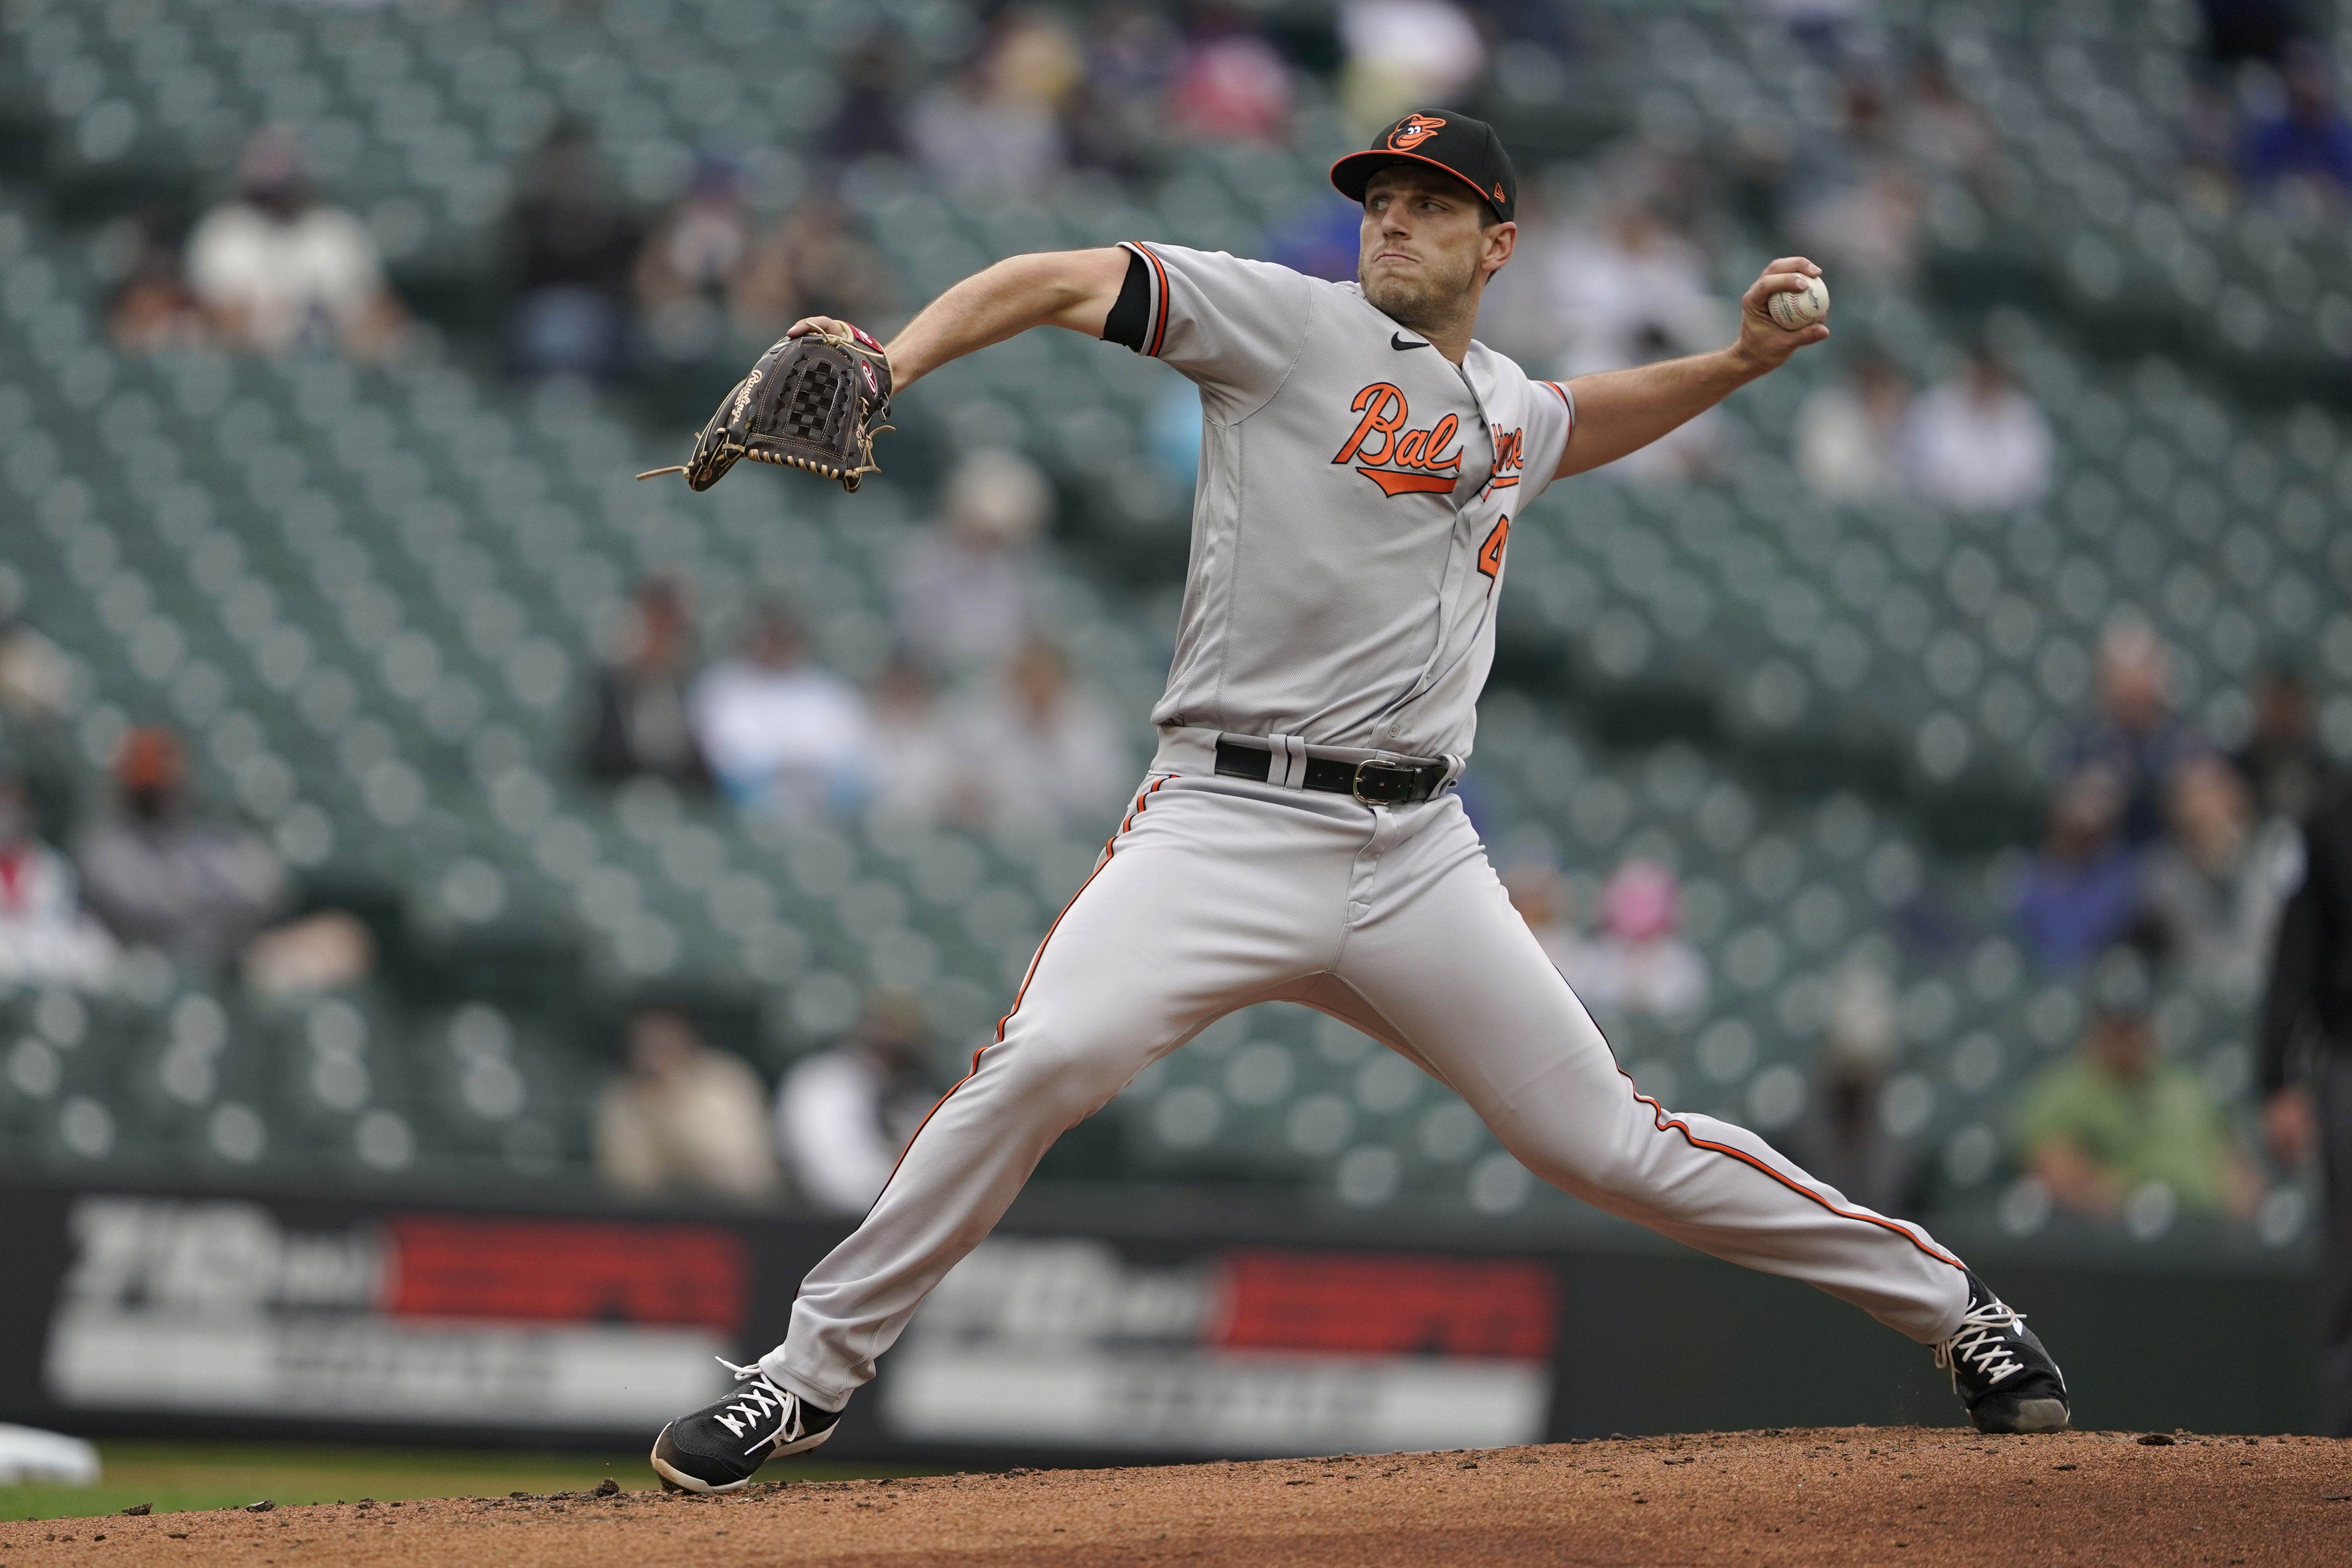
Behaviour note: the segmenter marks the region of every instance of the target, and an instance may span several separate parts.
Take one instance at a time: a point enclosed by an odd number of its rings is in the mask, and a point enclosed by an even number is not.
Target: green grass
[[[110,1514],[145,1502],[159,1513],[238,1508],[265,1498],[286,1506],[308,1503],[530,1493],[586,1489],[609,1476],[631,1491],[657,1486],[641,1449],[608,1454],[565,1454],[344,1446],[127,1441],[100,1441],[103,1478],[94,1486],[0,1485],[0,1540],[8,1525],[30,1520]],[[924,1468],[796,1458],[777,1468],[778,1479],[836,1479],[932,1473]]]

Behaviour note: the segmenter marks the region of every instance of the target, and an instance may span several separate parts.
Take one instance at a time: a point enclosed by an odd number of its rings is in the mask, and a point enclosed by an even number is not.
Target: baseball
[[[1794,331],[1822,320],[1828,312],[1829,300],[1825,280],[1818,276],[1808,279],[1805,289],[1773,294],[1768,303],[1768,310],[1772,320],[1784,330]]]

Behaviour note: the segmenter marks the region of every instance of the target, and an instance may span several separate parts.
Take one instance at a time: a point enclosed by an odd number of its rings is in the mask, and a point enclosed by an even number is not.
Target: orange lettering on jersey
[[[1383,461],[1389,449],[1391,434],[1406,421],[1409,406],[1402,391],[1391,384],[1376,383],[1359,391],[1351,405],[1351,411],[1362,412],[1363,417],[1348,441],[1331,461],[1336,465],[1344,465],[1361,456],[1369,462]],[[1379,437],[1379,447],[1368,451],[1363,449],[1369,437]]]
[[[1491,579],[1498,579],[1511,523],[1510,518],[1506,514],[1498,521],[1482,546],[1477,556],[1477,569]]]
[[[1409,418],[1409,405],[1402,391],[1390,383],[1375,383],[1358,392],[1350,407],[1363,417],[1332,460],[1335,465],[1357,464],[1357,471],[1373,481],[1390,497],[1409,493],[1451,493],[1460,470],[1463,456],[1458,446],[1447,453],[1459,429],[1459,416],[1447,413],[1427,430],[1402,429]]]
[[[1492,426],[1491,431],[1496,456],[1496,467],[1488,484],[1489,490],[1517,486],[1520,481],[1520,471],[1524,463],[1523,430]]]

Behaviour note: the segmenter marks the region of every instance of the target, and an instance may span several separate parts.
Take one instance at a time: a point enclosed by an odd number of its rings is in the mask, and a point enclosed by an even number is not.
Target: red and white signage
[[[297,1231],[257,1204],[94,1195],[76,1199],[68,1221],[78,1255],[52,1316],[43,1370],[49,1395],[65,1407],[421,1424],[488,1423],[502,1427],[607,1428],[656,1424],[718,1396],[730,1381],[713,1358],[734,1348],[746,1304],[748,1263],[738,1235],[717,1226],[400,1215],[332,1230]]]
[[[1270,1455],[1505,1446],[1539,1440],[1546,1429],[1557,1319],[1557,1274],[1538,1261],[1241,1248],[1166,1267],[1139,1266],[1097,1239],[995,1237],[949,1274],[886,1363],[881,1415],[894,1436],[923,1442],[1039,1444],[1118,1449]]]

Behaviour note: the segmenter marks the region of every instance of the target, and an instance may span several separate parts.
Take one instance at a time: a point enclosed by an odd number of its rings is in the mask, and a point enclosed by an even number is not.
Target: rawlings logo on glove
[[[688,463],[647,471],[639,479],[678,471],[695,491],[708,490],[740,458],[791,467],[836,481],[854,493],[863,475],[880,471],[873,460],[873,438],[887,428],[891,377],[887,357],[877,340],[853,325],[845,337],[812,331],[777,341],[720,404],[698,437]]]

